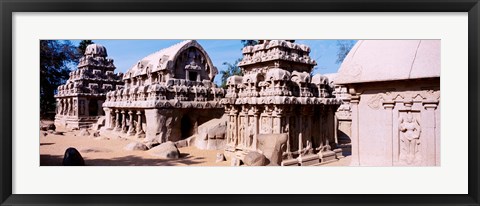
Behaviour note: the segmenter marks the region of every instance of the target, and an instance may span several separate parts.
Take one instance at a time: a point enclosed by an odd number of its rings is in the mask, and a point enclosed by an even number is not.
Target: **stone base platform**
[[[62,127],[71,130],[79,129],[84,128],[90,128],[93,124],[97,123],[99,116],[79,117],[74,116],[70,116],[56,115],[55,118],[54,125],[58,127]]]

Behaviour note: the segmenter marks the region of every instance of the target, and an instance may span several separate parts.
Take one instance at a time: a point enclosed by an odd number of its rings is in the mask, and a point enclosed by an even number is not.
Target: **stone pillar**
[[[255,151],[257,148],[257,137],[259,133],[259,109],[257,107],[259,106],[254,106],[253,114],[254,122],[253,139],[252,145],[252,149]]]
[[[386,113],[385,128],[387,128],[387,134],[385,142],[386,153],[384,154],[386,155],[385,160],[385,164],[389,166],[393,166],[394,159],[393,154],[393,144],[394,132],[397,132],[397,130],[393,128],[393,109],[396,103],[392,100],[388,100],[390,101],[385,101],[383,104],[385,111],[386,109],[385,115]]]
[[[122,116],[121,129],[122,132],[125,133],[127,132],[126,117],[126,115],[125,110],[122,110],[121,112]]]
[[[359,166],[360,164],[359,143],[359,116],[358,105],[360,100],[360,96],[357,94],[353,92],[356,90],[353,90],[352,97],[351,96],[352,126],[351,125],[352,133],[351,144],[352,148],[351,161],[350,165],[353,166]]]
[[[142,113],[141,111],[137,111],[136,116],[137,114],[137,120],[136,131],[137,133],[135,134],[139,135],[144,134],[142,127]]]
[[[184,70],[186,71],[185,80],[189,80],[189,70]]]
[[[117,108],[117,110],[115,110],[116,116],[116,129],[114,130],[119,131],[120,131],[122,126],[121,123],[121,119],[120,112]]]
[[[129,123],[127,135],[132,136],[136,134],[135,128],[136,126],[134,124],[133,114],[134,114],[132,110],[130,110],[128,111],[129,119]]]
[[[110,112],[110,127],[108,127],[112,130],[115,129],[116,121],[116,115],[114,109],[110,109],[109,114]]]
[[[103,109],[105,113],[105,128],[111,128],[111,116],[110,109],[108,108],[103,108]]]
[[[296,130],[298,131],[298,149],[299,157],[301,157],[301,152],[303,148],[303,116],[302,114],[298,114],[300,115],[298,127],[300,129]]]
[[[165,115],[158,113],[161,112],[157,109],[145,109],[146,125],[146,132],[145,130],[146,136],[146,140],[144,141],[163,143],[160,141],[162,141],[160,136],[164,135],[161,130],[165,125],[166,119]],[[157,136],[158,133],[158,138]]]
[[[437,140],[436,135],[437,135],[436,128],[436,122],[435,111],[437,107],[438,101],[427,101],[429,100],[423,102],[424,109],[424,118],[421,119],[427,120],[422,122],[421,128],[422,128],[421,140],[421,144],[425,144],[424,146],[425,150],[422,154],[424,158],[423,164],[426,166],[436,166],[436,153],[437,155],[436,149],[437,145],[436,140]]]

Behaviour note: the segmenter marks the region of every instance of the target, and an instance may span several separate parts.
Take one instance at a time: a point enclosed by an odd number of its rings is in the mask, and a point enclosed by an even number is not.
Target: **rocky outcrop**
[[[146,145],[139,142],[132,142],[130,143],[124,147],[124,150],[131,151],[143,151],[148,150],[148,147]]]
[[[177,159],[180,157],[180,153],[178,149],[173,142],[169,141],[168,141],[150,149],[149,152],[151,155],[156,156],[161,158],[172,159]]]
[[[262,154],[257,152],[250,152],[245,156],[243,161],[245,165],[250,166],[263,166],[269,163],[268,162],[267,158]]]
[[[281,133],[283,134],[259,134],[258,137],[258,149],[264,153],[265,157],[270,161],[269,165],[276,166],[280,165],[280,164],[282,160],[282,147],[284,147],[288,137],[286,133]]]
[[[229,118],[225,115],[220,118],[213,119],[203,124],[198,127],[198,134],[196,134],[195,142],[195,146],[200,149],[211,150],[220,150],[225,148],[226,143],[225,139],[227,127],[227,118]]]

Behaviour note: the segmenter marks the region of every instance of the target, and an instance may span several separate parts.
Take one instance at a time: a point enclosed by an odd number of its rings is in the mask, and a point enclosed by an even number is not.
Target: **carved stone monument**
[[[309,165],[316,164],[322,161],[323,153],[328,152],[335,148],[334,114],[340,104],[341,100],[333,97],[326,77],[319,74],[312,77],[310,74],[316,63],[309,55],[310,49],[307,45],[296,44],[292,41],[280,40],[260,40],[258,45],[243,47],[243,59],[239,64],[244,76],[233,76],[227,79],[227,92],[222,102],[225,106],[225,113],[228,117],[227,126],[227,143],[225,151],[226,156],[233,159],[241,159],[250,151],[264,152],[258,146],[258,136],[263,134],[262,145],[274,145],[282,135],[265,135],[268,134],[287,134],[286,144],[279,144],[282,155],[277,162],[283,165]]]
[[[105,93],[123,87],[123,83],[121,79],[123,75],[122,73],[114,74],[115,67],[113,63],[113,59],[107,58],[107,51],[104,46],[97,44],[92,44],[87,46],[84,56],[80,58],[77,70],[70,72],[70,76],[66,83],[58,87],[58,91],[55,96],[56,100],[56,110],[55,125],[72,129],[78,129],[84,127],[88,127],[97,122],[97,118],[104,115],[102,105],[106,98]]]
[[[399,165],[414,166],[440,166],[440,40],[363,40],[357,42],[345,59],[335,80],[335,84],[347,87],[351,96],[350,104],[351,114],[352,165],[385,166]]]
[[[218,72],[205,50],[194,40],[187,40],[154,53],[140,60],[130,69],[124,75],[125,88],[108,92],[106,101],[103,105],[106,117],[106,125],[102,132],[126,137],[130,136],[141,138],[145,138],[144,142],[157,143],[182,140],[197,133],[198,126],[214,118],[220,118],[223,114],[223,107],[219,102],[224,96],[224,89],[216,87],[213,81],[215,76]],[[224,138],[220,136],[216,138]]]

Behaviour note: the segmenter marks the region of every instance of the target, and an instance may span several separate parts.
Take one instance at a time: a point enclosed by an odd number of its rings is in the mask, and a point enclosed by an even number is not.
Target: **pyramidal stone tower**
[[[258,45],[243,47],[243,60],[238,64],[244,76],[232,76],[227,81],[227,92],[222,102],[225,106],[225,113],[229,116],[227,124],[227,145],[225,151],[226,157],[243,160],[246,154],[253,151],[262,153],[268,158],[271,165],[296,166],[311,165],[336,159],[340,152],[334,152],[336,139],[335,134],[335,112],[340,104],[341,100],[333,97],[331,88],[326,77],[319,74],[311,76],[312,69],[317,63],[309,57],[310,50],[308,46],[285,40],[260,40]]]
[[[56,111],[55,122],[56,126],[65,127],[71,129],[78,129],[84,127],[88,127],[97,122],[98,118],[104,115],[102,105],[106,98],[106,93],[113,90],[123,88],[122,73],[114,74],[115,67],[112,59],[107,58],[107,51],[104,46],[97,44],[92,44],[87,46],[84,56],[80,58],[77,70],[70,72],[69,78],[65,84],[58,87],[58,92],[55,96],[57,105]]]

